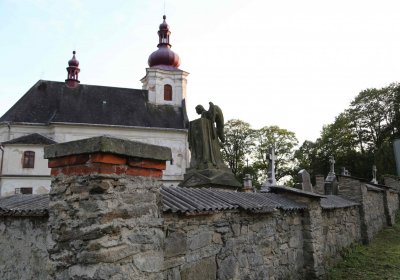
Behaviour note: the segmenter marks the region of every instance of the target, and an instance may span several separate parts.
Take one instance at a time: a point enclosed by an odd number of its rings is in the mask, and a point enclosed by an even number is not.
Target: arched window
[[[169,101],[173,100],[172,99],[172,86],[168,84],[165,84],[164,87],[164,100]]]
[[[23,168],[34,168],[35,156],[35,152],[31,151],[25,151],[23,155]]]

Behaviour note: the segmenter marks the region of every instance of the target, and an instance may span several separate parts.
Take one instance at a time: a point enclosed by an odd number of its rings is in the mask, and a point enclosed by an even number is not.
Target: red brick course
[[[122,155],[118,155],[105,153],[96,153],[92,154],[74,155],[51,159],[49,161],[48,166],[52,168],[51,173],[52,176],[57,176],[61,174],[66,175],[93,174],[124,174],[134,176],[156,177],[161,178],[162,176],[162,170],[165,170],[166,164],[164,161],[139,158],[128,158]]]

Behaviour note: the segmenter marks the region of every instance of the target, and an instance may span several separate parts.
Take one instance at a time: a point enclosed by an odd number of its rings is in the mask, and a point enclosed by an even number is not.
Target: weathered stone
[[[186,254],[187,246],[187,241],[186,236],[184,233],[178,232],[171,232],[165,239],[165,248],[164,253],[166,258],[184,254],[185,252]]]
[[[140,142],[115,138],[104,136],[100,136],[91,138],[68,142],[51,145],[45,147],[45,158],[49,159],[72,155],[81,155],[93,153],[107,153],[131,157],[144,158],[168,161],[172,159],[172,156],[170,148],[163,147]]]
[[[160,271],[163,267],[163,256],[162,252],[144,252],[146,253],[141,253],[134,256],[133,261],[136,267],[140,270],[146,272],[156,272]]]
[[[184,280],[212,280],[216,279],[217,269],[216,260],[215,262],[215,257],[210,257],[198,261],[194,263],[191,263],[183,267],[181,271],[181,279]]]
[[[193,250],[204,247],[211,244],[212,238],[212,233],[209,231],[201,231],[190,237],[188,241],[188,247],[192,250]]]

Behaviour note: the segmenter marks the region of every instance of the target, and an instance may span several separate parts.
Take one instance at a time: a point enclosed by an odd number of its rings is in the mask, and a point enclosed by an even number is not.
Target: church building
[[[187,72],[179,69],[180,57],[171,50],[170,37],[171,32],[164,16],[158,32],[159,42],[158,49],[149,56],[145,77],[141,79],[143,89],[120,88],[80,84],[78,78],[80,70],[75,50],[67,68],[68,76],[64,82],[40,80],[29,89],[0,119],[0,197],[17,193],[28,194],[45,193],[49,191],[51,177],[47,162],[43,157],[43,148],[47,145],[105,135],[169,147],[172,151],[173,160],[169,162],[163,176],[163,184],[167,186],[176,185],[182,180],[189,161],[189,154],[187,140],[187,132],[188,120],[185,107]]]

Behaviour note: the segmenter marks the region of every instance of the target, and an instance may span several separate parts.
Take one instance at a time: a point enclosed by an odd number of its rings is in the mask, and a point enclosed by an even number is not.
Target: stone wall
[[[386,190],[384,195],[385,211],[387,218],[387,224],[391,226],[395,224],[396,214],[399,208],[399,193],[396,191],[390,190]]]
[[[393,218],[399,206],[397,192],[363,183],[354,178],[340,178],[340,190],[346,195],[359,202],[361,206],[340,207],[336,205],[330,210],[320,207],[323,196],[290,188],[279,188],[283,198],[307,205],[299,210],[285,211],[272,207],[252,212],[251,208],[229,208],[207,212],[163,212],[160,193],[162,171],[166,166],[165,161],[171,159],[171,153],[164,148],[124,140],[102,137],[46,147],[46,152],[53,175],[49,206],[49,219],[43,218],[0,217],[0,279],[45,279],[48,273],[48,279],[158,279],[178,280],[237,279],[323,279],[327,268],[336,262],[341,251],[361,240],[367,242]]]
[[[53,177],[50,193],[48,243],[50,278],[55,279],[162,279],[163,252],[162,211],[160,194],[162,170],[166,167],[165,161],[171,159],[171,153],[169,149],[142,143],[104,137],[99,137],[50,146],[45,149]]]
[[[362,197],[361,186],[366,184],[361,182],[358,178],[356,178],[348,176],[338,176],[339,180],[339,194],[357,202],[362,203]]]
[[[387,225],[387,218],[385,214],[384,197],[384,190],[369,190],[365,185],[361,186],[362,196],[362,204],[360,209],[361,213],[361,222],[362,238],[364,243],[368,243],[372,239],[374,235]]]
[[[384,184],[389,187],[390,187],[398,191],[400,191],[400,178],[398,176],[388,175],[383,175],[384,180]]]
[[[304,279],[303,232],[302,227],[302,214],[296,211],[290,212],[278,211],[267,214],[256,214],[241,212],[226,211],[209,215],[191,216],[178,215],[170,213],[164,215],[165,248],[164,253],[164,279],[175,280],[240,279]]]
[[[0,218],[0,279],[17,279],[21,280],[40,279],[46,279],[47,275],[46,265],[48,256],[46,246],[47,217],[28,217],[4,216]]]
[[[357,206],[352,207],[331,209],[324,209],[322,212],[322,241],[324,260],[324,265],[327,267],[331,266],[341,259],[340,253],[345,249],[349,247],[353,244],[361,241],[360,218],[359,210]]]

